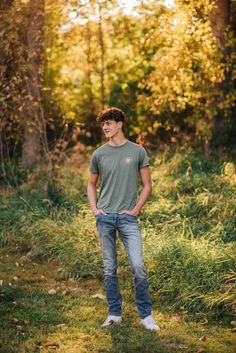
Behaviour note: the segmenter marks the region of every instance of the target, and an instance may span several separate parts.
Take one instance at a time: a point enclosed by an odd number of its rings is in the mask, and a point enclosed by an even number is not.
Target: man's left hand
[[[133,209],[134,210],[127,211],[129,210],[124,210],[118,213],[121,214],[127,214],[137,217],[139,213],[139,212]]]

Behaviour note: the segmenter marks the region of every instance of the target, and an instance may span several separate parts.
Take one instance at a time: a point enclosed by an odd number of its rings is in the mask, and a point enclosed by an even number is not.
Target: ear
[[[121,129],[123,125],[123,122],[122,121],[118,121],[118,125]]]

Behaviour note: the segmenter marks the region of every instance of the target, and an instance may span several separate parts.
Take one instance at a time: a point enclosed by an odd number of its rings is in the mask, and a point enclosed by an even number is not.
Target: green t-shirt
[[[109,213],[117,213],[123,210],[130,210],[135,207],[137,200],[137,194],[139,175],[139,170],[144,167],[149,165],[149,163],[146,151],[143,147],[127,140],[123,145],[117,146],[111,146],[108,142],[95,150],[92,156],[90,164],[90,172],[93,173],[98,174],[100,179],[101,184],[99,196],[97,204],[97,208]]]

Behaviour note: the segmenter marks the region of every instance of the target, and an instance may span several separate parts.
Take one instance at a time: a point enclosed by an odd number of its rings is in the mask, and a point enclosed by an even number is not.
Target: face
[[[104,133],[107,138],[112,138],[118,134],[119,134],[122,129],[122,122],[117,122],[113,120],[109,120],[102,122],[102,128]]]

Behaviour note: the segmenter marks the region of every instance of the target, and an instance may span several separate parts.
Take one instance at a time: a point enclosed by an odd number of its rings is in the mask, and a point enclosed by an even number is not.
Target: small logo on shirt
[[[132,161],[132,157],[126,157],[125,160],[125,164],[130,164]]]

